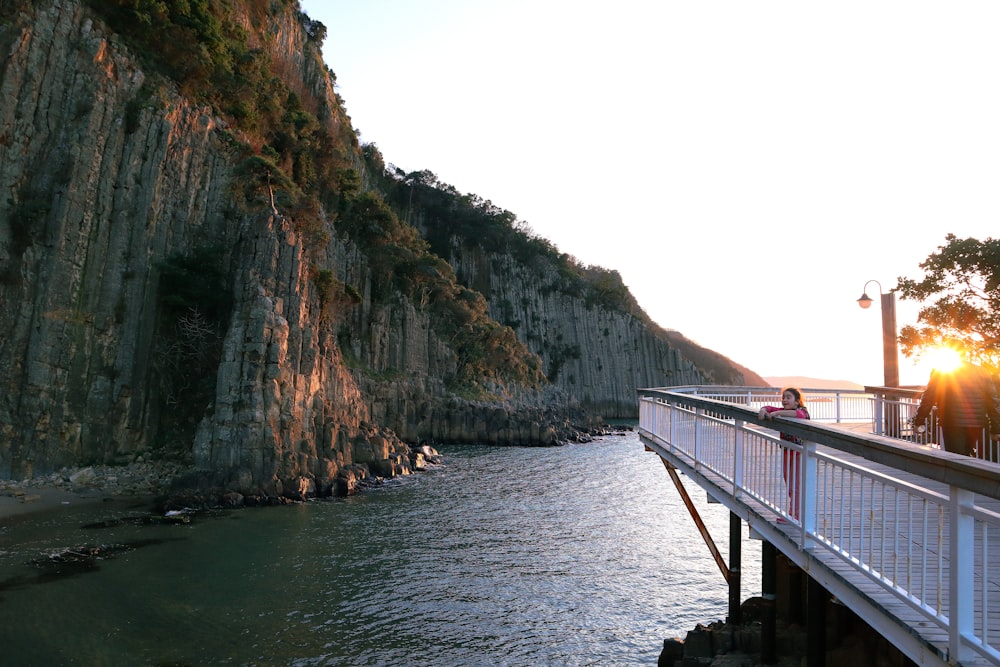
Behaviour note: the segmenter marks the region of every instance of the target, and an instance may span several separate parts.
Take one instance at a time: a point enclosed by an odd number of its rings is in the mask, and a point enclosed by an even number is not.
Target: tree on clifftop
[[[899,341],[905,354],[918,356],[922,351],[945,345],[955,348],[967,355],[970,360],[994,370],[1000,369],[1000,241],[988,237],[984,242],[973,238],[959,239],[953,234],[947,234],[946,243],[919,265],[925,274],[921,281],[900,277],[895,291],[904,299],[923,301],[932,298],[937,300],[919,310],[917,325],[907,325],[901,329]]]

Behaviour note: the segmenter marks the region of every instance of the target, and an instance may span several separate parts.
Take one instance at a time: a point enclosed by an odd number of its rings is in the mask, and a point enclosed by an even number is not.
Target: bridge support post
[[[824,587],[815,580],[812,576],[808,576],[807,605],[807,667],[825,667],[826,641],[826,606],[828,595]]]
[[[741,600],[741,568],[742,520],[738,514],[730,512],[730,558],[728,584],[729,588],[729,616],[728,623],[736,625],[742,623]]]
[[[773,664],[777,663],[776,640],[776,584],[777,550],[768,540],[762,540],[762,599],[763,597],[761,624],[761,661],[765,664]]]

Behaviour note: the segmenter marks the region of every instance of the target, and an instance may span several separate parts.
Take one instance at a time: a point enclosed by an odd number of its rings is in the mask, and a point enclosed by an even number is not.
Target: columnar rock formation
[[[5,331],[0,349],[0,429],[0,476],[24,476],[80,461],[111,460],[150,446],[151,427],[169,404],[153,382],[157,360],[153,334],[158,261],[205,238],[234,239],[239,226],[250,222],[226,216],[231,165],[218,137],[219,121],[210,110],[175,95],[160,108],[142,107],[144,75],[130,55],[115,46],[77,2],[42,3],[33,14],[23,13],[0,31],[3,52],[0,159],[0,327]]]
[[[710,378],[705,369],[696,366],[662,338],[648,323],[629,313],[588,302],[584,296],[569,294],[559,288],[560,278],[555,266],[528,267],[512,256],[465,250],[452,259],[462,281],[475,286],[490,300],[492,310],[500,320],[517,323],[517,334],[543,359],[550,380],[581,401],[582,405],[610,419],[636,418],[637,412],[636,389],[642,387],[703,384]],[[721,378],[727,382],[735,378]]]

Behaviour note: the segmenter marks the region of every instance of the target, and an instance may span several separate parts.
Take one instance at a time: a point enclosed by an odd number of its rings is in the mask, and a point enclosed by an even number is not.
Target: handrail
[[[759,388],[685,387],[639,390],[640,435],[696,479],[730,495],[734,501],[750,502],[762,512],[782,517],[801,528],[793,533],[803,553],[820,549],[845,562],[949,634],[947,655],[960,661],[978,656],[1000,663],[1000,644],[989,633],[989,619],[1000,614],[1000,601],[988,589],[996,586],[997,572],[990,572],[986,546],[996,548],[1000,531],[1000,516],[986,499],[1000,499],[1000,465],[891,437],[858,434],[814,420],[783,418],[765,422],[760,419],[753,398]],[[804,446],[774,436],[774,428],[805,441]],[[778,390],[760,388],[760,394],[774,398]]]
[[[837,423],[871,421],[873,434],[888,436],[920,444],[941,443],[942,437],[937,409],[932,409],[928,417],[920,424],[913,423],[924,391],[923,387],[897,387],[865,386],[863,390],[851,389],[823,389],[801,388],[814,421],[831,421]],[[690,385],[657,389],[707,397],[740,404],[767,404],[780,400],[780,389],[768,386],[738,387],[723,385]],[[1000,439],[984,427],[981,442],[974,455],[983,460],[1000,462]]]
[[[1000,499],[1000,469],[996,464],[885,436],[854,434],[823,425],[821,419],[801,420],[777,417],[782,431],[799,438],[827,446],[874,462],[903,470],[946,484],[957,485],[984,496]],[[672,389],[642,389],[638,391],[640,398],[659,398],[669,394],[673,403],[695,409],[707,409],[735,420],[737,419],[771,430],[776,422],[759,420],[758,411],[735,404],[694,394],[676,392]]]

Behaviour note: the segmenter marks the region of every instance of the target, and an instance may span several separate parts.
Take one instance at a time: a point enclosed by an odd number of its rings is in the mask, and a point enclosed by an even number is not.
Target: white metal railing
[[[872,405],[875,395],[863,390],[835,390],[801,389],[806,404],[813,420],[838,423],[871,421],[873,417]],[[689,386],[670,388],[671,391],[704,397],[745,406],[757,410],[762,406],[780,404],[781,389],[772,387]]]
[[[899,443],[884,437],[859,434],[801,420],[783,419],[763,425],[756,416],[760,404],[774,404],[776,391],[686,387],[680,390],[640,390],[640,435],[652,441],[694,473],[734,497],[799,526],[800,550],[825,550],[917,612],[925,622],[948,634],[948,660],[982,659],[1000,664],[1000,563],[994,554],[1000,546],[999,468],[927,446]],[[828,413],[809,391],[805,399],[815,420],[843,421],[857,416],[854,391],[832,398]],[[774,427],[805,440],[803,446],[777,437]],[[866,401],[874,412],[877,404],[869,393]]]
[[[852,423],[871,422],[872,433],[939,448],[943,438],[936,409],[920,424],[913,424],[923,390],[879,387],[867,387],[863,390],[800,389],[812,420],[829,423]],[[713,399],[757,409],[763,406],[780,404],[780,389],[773,387],[687,386],[669,388],[671,391]],[[976,449],[975,456],[986,461],[1000,462],[1000,440],[985,427],[979,442],[986,443]]]

